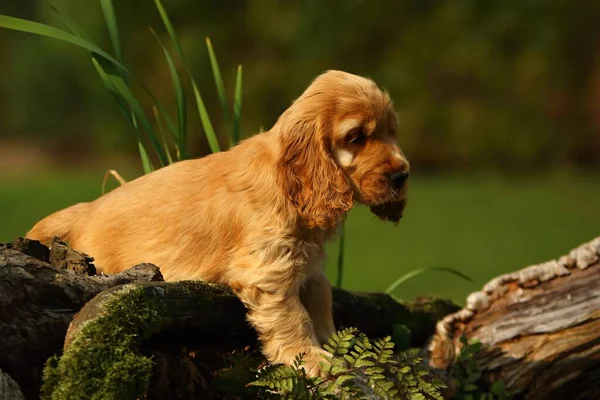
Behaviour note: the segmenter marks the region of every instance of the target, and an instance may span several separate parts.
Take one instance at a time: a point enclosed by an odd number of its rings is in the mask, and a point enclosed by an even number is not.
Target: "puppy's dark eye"
[[[365,140],[365,136],[362,127],[358,127],[353,129],[348,133],[346,137],[346,141],[349,143],[357,144],[361,144]]]

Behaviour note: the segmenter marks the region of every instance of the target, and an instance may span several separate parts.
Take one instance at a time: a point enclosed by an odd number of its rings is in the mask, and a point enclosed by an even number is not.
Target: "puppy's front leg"
[[[316,377],[319,373],[319,363],[326,360],[322,357],[329,354],[320,347],[309,314],[299,299],[299,285],[295,282],[290,285],[284,285],[280,282],[282,286],[273,291],[267,291],[257,287],[245,288],[239,291],[238,295],[249,309],[248,320],[256,329],[263,346],[263,353],[271,363],[282,363],[291,365],[298,354],[305,353],[304,359],[305,363],[304,367],[309,375]]]
[[[335,329],[332,312],[332,296],[331,285],[323,271],[319,271],[308,278],[302,285],[300,292],[300,299],[307,310],[312,320],[316,335],[321,344],[326,343],[329,338]]]

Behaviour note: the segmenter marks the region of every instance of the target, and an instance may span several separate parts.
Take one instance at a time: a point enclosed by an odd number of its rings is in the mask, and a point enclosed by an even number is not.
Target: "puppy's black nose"
[[[390,174],[390,178],[392,181],[393,186],[398,189],[402,187],[405,183],[409,176],[409,172],[407,171],[403,171],[399,172],[394,172]]]

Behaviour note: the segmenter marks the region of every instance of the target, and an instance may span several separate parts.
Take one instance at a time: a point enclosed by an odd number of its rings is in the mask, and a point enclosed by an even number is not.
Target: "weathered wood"
[[[454,361],[460,350],[462,335],[479,340],[486,345],[479,359],[485,378],[491,381],[502,377],[510,388],[522,389],[526,399],[600,398],[597,394],[600,372],[600,237],[556,260],[533,266],[494,279],[480,291],[469,295],[465,309],[460,310],[447,301],[430,299],[403,304],[384,294],[372,293],[362,294],[333,289],[334,315],[337,328],[355,326],[371,337],[389,335],[399,323],[411,329],[410,346],[423,346],[435,329],[435,334],[429,345],[432,366],[444,368]],[[26,398],[37,398],[43,364],[50,355],[61,352],[64,343],[68,349],[82,322],[95,320],[103,314],[102,305],[125,285],[144,289],[145,297],[160,308],[169,322],[152,331],[140,344],[139,354],[153,357],[156,363],[152,386],[156,398],[175,398],[190,387],[207,387],[201,370],[214,371],[206,357],[216,359],[231,355],[245,348],[256,355],[256,334],[245,321],[245,308],[228,289],[200,282],[164,283],[157,267],[146,263],[114,276],[89,276],[94,270],[89,257],[74,252],[58,242],[51,251],[35,242],[22,240],[0,249],[0,369],[17,382]],[[138,313],[135,304],[126,314],[133,317]],[[74,322],[64,339],[70,321]],[[202,353],[201,363],[194,357]],[[226,369],[221,358],[219,366]],[[186,362],[192,366],[181,369]],[[119,320],[127,324],[127,318]]]
[[[247,310],[229,288],[197,281],[181,281],[179,282],[164,282],[136,283],[135,286],[143,287],[148,295],[157,299],[167,310],[166,314],[171,322],[160,335],[172,342],[187,343],[219,339],[219,341],[243,347],[256,340],[256,333],[246,322],[245,316]],[[364,333],[371,337],[381,337],[392,334],[395,325],[402,324],[411,330],[410,345],[414,347],[421,347],[433,333],[436,321],[459,308],[450,301],[437,299],[423,299],[406,304],[398,302],[388,295],[381,293],[353,293],[333,287],[333,311],[336,328],[357,327]],[[121,290],[122,286],[116,286],[102,292],[88,302],[74,318],[65,339],[66,348],[82,324],[103,314],[102,303],[111,297],[115,291]]]
[[[27,398],[37,398],[41,380],[41,372],[45,361],[62,347],[67,328],[75,313],[88,301],[100,292],[112,286],[137,281],[148,281],[163,280],[158,267],[148,264],[138,265],[122,273],[111,276],[90,276],[80,275],[71,270],[55,268],[42,259],[49,260],[51,252],[44,246],[28,240],[20,240],[12,245],[0,245],[0,368],[17,382]],[[69,260],[78,258],[73,251],[63,253]],[[40,257],[36,258],[21,251]],[[55,257],[55,261],[59,262],[59,257]],[[78,269],[84,274],[84,269]]]
[[[502,377],[509,388],[522,389],[526,399],[592,399],[600,397],[600,237],[573,250],[567,255],[553,261],[531,266],[520,271],[495,278],[480,291],[469,295],[465,308],[446,317],[437,324],[436,333],[429,347],[431,354],[431,365],[444,368],[453,362],[461,347],[460,338],[463,334],[470,339],[477,339],[486,345],[478,360],[487,379],[491,381]]]
[[[144,342],[144,354],[159,355],[164,359],[178,354],[181,349],[208,343],[216,348],[241,349],[250,345],[256,347],[256,334],[248,325],[245,318],[246,308],[227,288],[219,288],[219,297],[212,294],[206,303],[206,288],[215,286],[199,282],[164,283],[157,267],[150,264],[142,264],[116,275],[106,276],[89,276],[95,271],[91,258],[67,248],[63,243],[55,242],[50,250],[38,242],[20,239],[8,245],[0,245],[0,333],[3,339],[0,343],[0,367],[17,382],[28,400],[38,397],[43,365],[52,354],[60,354],[64,343],[68,345],[80,321],[95,318],[98,305],[126,283],[139,283],[151,294],[155,295],[169,312],[170,322],[166,328]],[[334,288],[334,314],[338,328],[357,326],[370,336],[377,337],[392,334],[396,324],[401,323],[411,328],[411,345],[421,346],[434,331],[435,321],[458,308],[447,300],[424,300],[404,305],[384,294],[356,294]],[[73,320],[68,336],[67,330]]]
[[[134,332],[135,337],[146,338],[135,347],[117,351],[125,361],[131,352],[147,355],[157,360],[157,368],[148,393],[149,398],[178,398],[177,391],[187,390],[185,398],[204,398],[212,388],[207,388],[206,382],[212,379],[215,363],[206,359],[199,361],[183,374],[201,377],[209,370],[208,375],[200,379],[182,380],[181,364],[194,364],[185,353],[198,352],[213,357],[221,353],[221,358],[243,349],[258,349],[256,332],[245,321],[246,308],[228,288],[198,281],[181,281],[131,284],[107,289],[86,304],[73,320],[65,341],[65,350],[63,358],[53,369],[52,375],[60,374],[62,383],[53,384],[47,389],[53,393],[63,387],[74,387],[67,382],[87,382],[90,375],[96,377],[94,391],[102,391],[105,370],[80,369],[75,367],[83,356],[87,361],[90,344],[96,342],[97,331],[124,332],[132,328],[129,318],[124,320],[118,316],[124,313],[136,321],[151,315],[168,322],[157,327],[152,324],[153,333],[141,330]],[[437,319],[458,308],[449,301],[425,299],[406,305],[396,301],[388,295],[379,293],[354,294],[340,289],[333,289],[334,315],[337,327],[355,326],[371,337],[391,336],[395,325],[401,323],[411,330],[410,340],[413,346],[422,346],[432,333]],[[122,358],[114,359],[115,350],[102,345],[101,349],[92,351],[93,356],[99,358],[88,364],[93,368],[97,365],[116,365]],[[260,353],[255,352],[256,366],[264,360]],[[117,346],[124,340],[113,336],[110,340]],[[131,299],[131,292],[141,290],[142,295],[137,291],[135,303]],[[199,381],[205,382],[204,387],[197,387]],[[143,370],[138,371],[135,376],[143,376]],[[134,304],[146,304],[151,306],[131,306]],[[150,326],[140,322],[139,326]]]
[[[24,398],[23,394],[20,389],[18,385],[11,376],[6,373],[0,369],[0,399],[5,400],[23,400]]]

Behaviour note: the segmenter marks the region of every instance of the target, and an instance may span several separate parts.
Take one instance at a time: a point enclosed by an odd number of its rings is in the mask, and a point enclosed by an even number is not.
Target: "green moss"
[[[172,290],[183,291],[183,293],[194,296],[200,303],[205,304],[210,303],[216,296],[231,296],[232,292],[224,286],[218,285],[203,281],[197,280],[194,281],[190,280],[188,281],[181,281],[174,284],[171,289],[167,287],[166,290]]]
[[[161,329],[169,322],[165,310],[156,298],[145,293],[144,288],[133,285],[128,285],[113,294],[101,306],[102,311],[98,317],[84,324],[62,356],[49,359],[44,370],[44,382],[41,395],[43,399],[95,399],[135,399],[143,396],[147,389],[152,372],[152,361],[138,352],[142,341]]]

